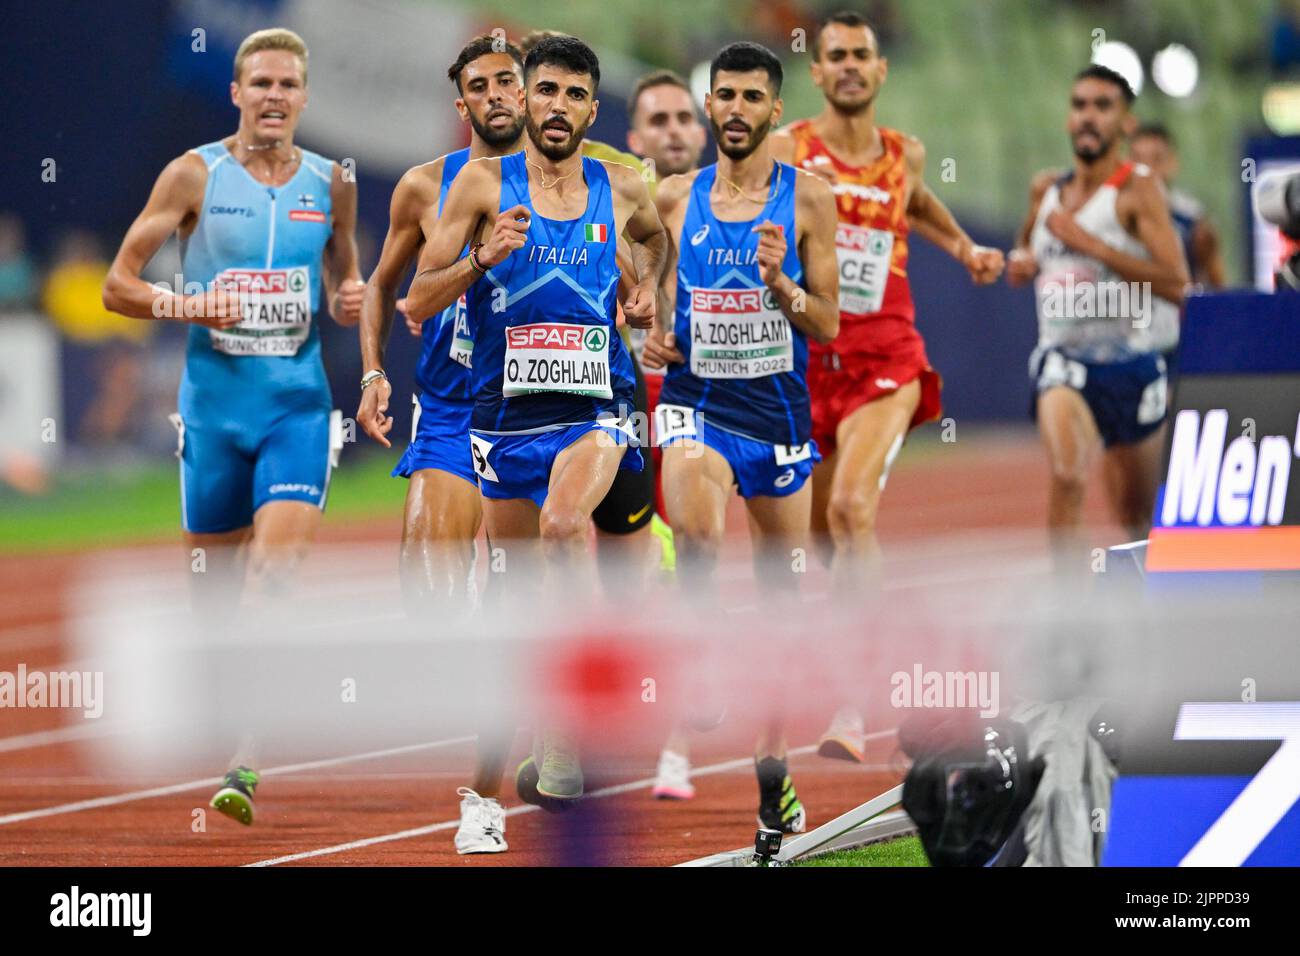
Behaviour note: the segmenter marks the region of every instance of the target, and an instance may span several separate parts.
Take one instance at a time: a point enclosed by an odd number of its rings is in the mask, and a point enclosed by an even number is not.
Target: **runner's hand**
[[[333,313],[337,321],[343,325],[355,325],[360,319],[361,309],[366,285],[359,279],[343,279],[335,293],[335,309]]]
[[[623,305],[623,314],[628,325],[633,328],[640,329],[651,329],[654,325],[656,310],[656,291],[652,283],[639,283],[633,287]]]
[[[998,249],[972,244],[965,252],[961,262],[967,269],[974,283],[978,285],[986,285],[995,282],[1003,272],[1005,265],[1003,253]]]
[[[818,156],[803,160],[801,165],[802,169],[821,178],[833,187],[839,184],[831,159],[824,156]]]
[[[422,337],[423,322],[415,318],[407,312],[406,305],[407,300],[404,296],[403,298],[396,300],[395,307],[402,316],[409,333],[414,337],[418,338]]]
[[[477,253],[478,263],[486,268],[494,267],[504,260],[510,253],[524,245],[530,222],[531,212],[522,205],[517,205],[499,214],[493,225],[492,233]]]
[[[787,245],[783,228],[768,219],[754,227],[752,231],[760,233],[760,239],[757,251],[757,256],[762,280],[769,288],[774,286],[782,274],[782,269],[787,250]]]
[[[356,419],[366,434],[374,440],[387,448],[391,448],[391,443],[386,436],[393,427],[394,419],[386,414],[392,389],[387,378],[379,378],[361,391],[361,397]]]
[[[657,326],[649,331],[644,343],[642,353],[642,364],[651,369],[663,369],[669,364],[680,364],[685,362],[685,357],[676,347],[675,332],[665,332]]]
[[[1006,275],[1008,284],[1014,287],[1022,286],[1033,280],[1038,271],[1038,265],[1032,253],[1026,249],[1018,248],[1011,251],[1008,257]]]
[[[215,288],[206,291],[200,295],[186,296],[181,305],[182,319],[215,330],[223,330],[231,328],[239,324],[243,317],[243,297],[241,292],[235,289]]]

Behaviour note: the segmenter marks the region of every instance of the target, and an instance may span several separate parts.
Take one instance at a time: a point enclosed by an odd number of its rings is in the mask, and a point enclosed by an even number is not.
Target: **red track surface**
[[[739,767],[698,777],[696,800],[682,803],[655,802],[645,787],[585,801],[579,809],[558,818],[529,809],[508,818],[508,854],[458,858],[451,843],[458,815],[456,787],[468,782],[474,748],[469,743],[267,777],[258,792],[258,823],[246,829],[208,812],[205,832],[194,832],[192,812],[204,806],[212,788],[206,784],[168,795],[119,800],[112,804],[49,814],[49,808],[203,779],[221,768],[186,768],[163,780],[108,776],[93,756],[96,739],[67,739],[94,722],[61,710],[0,709],[0,865],[225,865],[253,863],[446,823],[442,829],[298,860],[306,865],[521,865],[585,861],[627,865],[666,865],[749,844],[755,829],[756,789],[751,765],[742,761],[752,748],[753,728],[728,725],[695,738],[694,767],[741,759]],[[1040,528],[1046,511],[1046,466],[1032,432],[965,437],[953,444],[920,444],[903,451],[885,496],[880,524],[882,546],[942,541],[955,532]],[[51,669],[72,664],[67,622],[70,587],[86,561],[79,554],[0,559],[0,671]],[[904,767],[889,736],[872,743],[864,767],[801,754],[791,758],[792,774],[813,827],[899,782]],[[619,753],[615,767],[589,768],[588,790],[652,778],[656,753]],[[395,558],[400,518],[359,525],[326,524],[322,537],[331,542],[392,542]],[[1100,544],[1116,543],[1095,483],[1087,512]],[[815,742],[823,722],[806,719],[789,728],[791,748]],[[288,764],[343,754],[266,754],[265,765]],[[737,501],[728,519],[737,546],[743,549],[745,521]],[[520,806],[508,781],[503,792],[508,808]],[[39,818],[11,821],[10,814],[43,811]],[[169,547],[140,550],[154,556],[173,553]],[[64,735],[48,739],[30,735],[50,731]]]

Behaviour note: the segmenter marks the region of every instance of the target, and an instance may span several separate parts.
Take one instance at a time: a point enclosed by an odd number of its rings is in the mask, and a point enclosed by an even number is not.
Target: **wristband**
[[[471,267],[481,275],[486,274],[487,269],[479,263],[477,254],[484,244],[480,242],[474,244],[471,248],[467,257],[469,260]]]
[[[386,379],[386,373],[381,369],[375,369],[367,372],[363,375],[360,381],[360,389],[363,391],[375,382],[381,379]]]

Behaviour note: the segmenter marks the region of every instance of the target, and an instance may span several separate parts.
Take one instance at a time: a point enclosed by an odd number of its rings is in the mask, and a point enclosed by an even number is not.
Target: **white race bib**
[[[536,323],[507,328],[502,393],[506,398],[538,393],[553,392],[584,395],[606,399],[612,398],[609,364],[609,329],[602,326],[558,323]]]
[[[840,273],[840,310],[845,313],[860,315],[876,313],[881,309],[890,272],[890,265],[894,236],[892,232],[859,227],[842,223],[837,226],[836,247]]]
[[[666,441],[679,437],[696,437],[697,428],[694,408],[689,406],[672,405],[660,403],[654,409],[654,444],[663,445]]]
[[[449,351],[449,358],[467,368],[472,368],[472,355],[474,343],[469,330],[466,294],[462,294],[457,301],[455,307],[453,336]]]
[[[794,371],[793,336],[789,321],[777,306],[771,292],[764,288],[732,289],[711,289],[695,288],[691,297],[691,372],[699,377],[725,379],[750,379]]]
[[[311,324],[311,291],[310,274],[307,266],[282,269],[227,269],[214,278],[212,287],[236,290],[243,294],[243,318],[239,324],[227,330],[210,330],[210,339],[214,350],[234,356],[293,356],[308,338]]]

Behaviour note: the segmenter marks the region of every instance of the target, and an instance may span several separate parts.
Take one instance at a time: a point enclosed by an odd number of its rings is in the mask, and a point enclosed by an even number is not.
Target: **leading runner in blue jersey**
[[[243,585],[257,597],[279,592],[304,554],[317,529],[343,436],[322,365],[317,322],[323,283],[329,312],[342,326],[357,324],[363,295],[355,246],[356,190],[338,164],[294,145],[294,131],[307,99],[307,49],[300,37],[285,29],[254,32],[241,43],[235,58],[231,97],[241,116],[235,134],[185,153],[164,168],[145,207],[129,229],[106,280],[103,294],[106,307],[130,317],[188,321],[190,329],[177,416],[182,520],[189,560],[204,560],[204,574],[194,574],[196,609],[206,623],[231,612]],[[212,806],[243,823],[251,823],[257,775],[238,759]],[[181,237],[183,270],[181,287],[172,292],[141,280],[140,272],[173,232]]]
[[[767,135],[781,115],[782,67],[774,54],[759,45],[742,42],[725,47],[712,61],[705,109],[719,149],[718,164],[662,181],[655,200],[669,237],[669,262],[663,276],[661,308],[643,353],[648,367],[669,366],[655,417],[655,439],[663,448],[664,497],[679,549],[680,579],[706,596],[716,596],[711,577],[723,539],[726,505],[734,487],[745,500],[753,533],[757,573],[766,595],[788,594],[797,582],[789,561],[794,548],[807,548],[811,513],[810,474],[820,457],[811,436],[810,402],[805,378],[808,338],[829,344],[839,324],[835,197],[826,181],[772,159]],[[784,734],[774,723],[759,741],[756,754],[762,825],[800,833],[805,817],[787,773]]]
[[[411,441],[393,474],[409,479],[403,525],[401,556],[403,592],[411,612],[425,622],[444,622],[473,604],[474,542],[481,520],[479,493],[468,437],[473,404],[470,382],[473,343],[464,298],[419,325],[421,342]],[[452,182],[468,161],[518,152],[524,132],[522,56],[514,45],[487,34],[469,41],[449,68],[448,77],[457,86],[456,110],[471,126],[471,146],[409,169],[396,186],[390,205],[390,224],[378,265],[367,283],[359,337],[364,370],[357,422],[369,436],[388,448],[393,419],[386,414],[392,388],[383,370],[382,357],[390,332],[394,307],[405,313],[405,299],[396,299],[398,287],[433,230]],[[459,788],[461,819],[453,841],[459,854],[498,853],[507,851],[505,811],[499,799],[502,777],[515,731],[480,728],[476,749],[476,769],[471,787]]]
[[[547,584],[556,592],[596,594],[597,586],[586,539],[593,510],[607,493],[619,467],[642,468],[636,433],[628,421],[634,405],[631,360],[616,330],[617,237],[627,235],[637,279],[622,307],[628,324],[645,329],[654,322],[655,294],[667,241],[643,179],[628,166],[583,157],[578,148],[598,109],[599,63],[593,51],[574,37],[547,37],[531,49],[524,63],[527,138],[521,153],[469,162],[453,183],[433,236],[426,244],[406,300],[408,312],[418,317],[434,315],[465,293],[474,349],[471,383],[475,399],[469,439],[480,484],[488,536],[507,551],[507,569],[519,572],[498,575],[499,583],[516,590]],[[547,731],[538,742],[539,794],[560,801],[581,796],[583,780],[574,742],[561,732]],[[531,576],[530,542],[541,541],[546,573]]]

